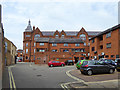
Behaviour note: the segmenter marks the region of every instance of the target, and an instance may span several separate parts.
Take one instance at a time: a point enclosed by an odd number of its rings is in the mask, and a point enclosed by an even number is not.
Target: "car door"
[[[56,66],[56,61],[52,61],[53,66]]]
[[[59,65],[60,67],[60,62],[58,61],[56,61],[58,67]]]
[[[108,72],[109,68],[109,64],[105,63],[102,63],[101,66],[101,72],[103,73]]]

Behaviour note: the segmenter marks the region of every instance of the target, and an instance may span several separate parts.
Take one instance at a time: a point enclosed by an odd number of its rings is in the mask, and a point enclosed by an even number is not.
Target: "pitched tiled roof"
[[[70,38],[66,39],[68,38],[38,38],[37,40],[36,38],[36,42],[43,42],[56,43],[82,43],[84,42],[80,39]]]
[[[104,31],[100,33],[94,37],[90,39],[90,40],[95,38],[96,37],[100,36],[104,34],[108,33],[117,29],[120,28],[120,24],[117,25]]]
[[[50,43],[83,43],[83,41],[81,39],[69,38],[70,39],[62,38],[51,38],[50,41]]]
[[[78,31],[67,31],[65,32],[67,36],[76,36],[78,33]],[[41,33],[45,36],[53,36],[54,34],[54,32],[50,31],[44,31]],[[101,32],[88,31],[88,33],[87,31],[88,35],[95,36],[99,34]]]

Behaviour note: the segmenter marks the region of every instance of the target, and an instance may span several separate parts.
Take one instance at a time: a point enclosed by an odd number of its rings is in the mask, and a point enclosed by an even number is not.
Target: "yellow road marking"
[[[12,90],[12,84],[10,71],[10,67],[8,67],[9,79],[10,83],[10,87]]]
[[[11,67],[15,67],[13,66],[9,66],[8,69],[9,77],[10,85],[10,89],[12,90],[13,87],[15,90],[16,90],[15,80],[14,79],[11,69]]]
[[[14,89],[16,89],[15,81],[14,80],[13,75],[11,70],[11,73],[13,84]]]

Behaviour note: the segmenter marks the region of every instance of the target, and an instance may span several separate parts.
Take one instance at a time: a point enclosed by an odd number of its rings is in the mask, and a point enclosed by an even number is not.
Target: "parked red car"
[[[49,61],[48,65],[49,67],[58,66],[65,66],[65,64],[66,63],[57,61],[51,60],[53,61]]]
[[[18,60],[18,62],[22,62],[22,60]]]

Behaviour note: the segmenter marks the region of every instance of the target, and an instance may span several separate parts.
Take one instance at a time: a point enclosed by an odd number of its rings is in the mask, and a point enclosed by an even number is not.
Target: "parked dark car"
[[[115,66],[108,64],[104,62],[98,62],[100,63],[93,61],[84,61],[80,68],[81,73],[84,74],[91,75],[97,73],[110,73],[110,74],[114,73],[115,69]]]
[[[98,60],[101,62],[102,60],[102,62],[113,65],[114,66],[116,66],[115,61],[111,60],[113,59],[107,59],[103,58]]]
[[[67,60],[66,62],[65,60],[65,65],[74,65],[74,64],[73,60]]]
[[[117,60],[116,70],[120,72],[120,59]]]
[[[116,58],[115,61],[115,65],[117,65],[117,61],[120,60],[120,58]]]

